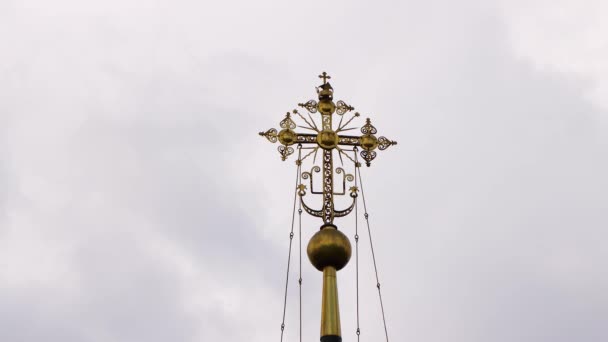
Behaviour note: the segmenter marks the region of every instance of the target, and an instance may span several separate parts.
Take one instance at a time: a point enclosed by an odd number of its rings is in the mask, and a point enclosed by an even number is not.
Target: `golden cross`
[[[304,205],[305,211],[314,216],[321,217],[326,224],[332,224],[334,217],[346,216],[352,208],[340,211],[335,211],[333,198],[334,194],[334,181],[333,152],[336,151],[341,160],[343,155],[355,162],[345,151],[342,147],[349,146],[354,148],[355,154],[361,148],[360,155],[366,162],[367,167],[371,165],[371,161],[377,156],[376,149],[383,150],[398,143],[382,136],[376,137],[377,130],[368,118],[360,130],[362,134],[359,136],[338,134],[341,132],[353,129],[346,126],[355,118],[360,116],[356,111],[352,117],[343,124],[342,123],[345,114],[355,109],[342,101],[333,102],[333,89],[325,80],[331,77],[324,72],[319,76],[325,83],[317,88],[318,102],[314,100],[297,104],[307,110],[310,121],[295,109],[292,113],[287,113],[285,118],[280,123],[281,131],[273,128],[259,134],[265,137],[272,143],[279,142],[278,150],[283,161],[294,152],[293,145],[313,145],[315,156],[320,147],[323,151],[322,163],[323,187],[323,206],[321,210],[313,210]],[[306,126],[297,126],[292,119],[292,114],[299,116],[306,124]],[[321,119],[321,127],[319,128],[310,114],[320,113]],[[335,114],[341,117],[339,124],[334,130],[332,117]],[[299,133],[294,131],[296,127],[307,129],[316,133]],[[300,190],[301,196],[305,195],[305,190]],[[305,157],[296,161],[299,165]],[[360,163],[356,162],[354,167],[360,167]],[[341,171],[336,169],[337,174]],[[353,195],[356,197],[356,190]]]
[[[326,72],[323,72],[322,74],[318,76],[319,78],[323,79],[323,84],[324,84],[328,83],[326,81],[327,79],[331,79],[331,75],[330,77]]]
[[[333,102],[333,89],[327,81],[330,77],[325,71],[318,77],[323,79],[323,84],[317,88],[318,101],[312,100],[298,105],[308,111],[307,118],[296,110],[287,113],[285,117],[280,123],[280,131],[274,128],[258,133],[273,143],[279,142],[278,150],[283,161],[294,152],[293,144],[298,146],[298,184],[296,188],[302,208],[310,215],[322,218],[323,224],[310,240],[307,247],[307,254],[314,267],[323,273],[323,286],[321,320],[321,341],[341,341],[341,332],[337,288],[337,272],[347,264],[351,255],[351,245],[348,239],[333,222],[335,217],[347,216],[355,206],[359,190],[356,184],[349,189],[352,204],[344,210],[335,210],[334,205],[334,195],[346,195],[346,181],[352,182],[355,178],[340,167],[334,168],[333,162],[334,152],[341,158],[345,156],[354,163],[356,176],[361,165],[358,161],[357,153],[361,147],[360,155],[369,167],[376,154],[376,149],[383,150],[397,143],[381,136],[376,138],[377,131],[368,118],[360,130],[362,135],[344,135],[340,133],[353,129],[346,127],[360,114],[356,112],[343,124],[342,123],[346,113],[355,109],[342,101]],[[318,210],[311,209],[304,201],[307,187],[300,180],[310,179],[310,193],[322,195],[322,208]],[[321,167],[314,164],[310,172],[301,172],[302,162],[314,152],[315,156],[319,150],[323,150]],[[313,173],[322,173],[322,191],[315,191],[313,187]],[[334,192],[334,175],[342,176],[342,191]],[[299,127],[291,117],[296,115],[303,120],[305,125]],[[295,131],[296,126],[313,132],[311,133],[300,133]],[[320,125],[317,125],[311,114],[320,114]],[[340,120],[336,127],[332,124],[334,114],[339,116]],[[346,152],[345,147],[352,147],[354,159]],[[302,157],[302,149],[313,150]]]

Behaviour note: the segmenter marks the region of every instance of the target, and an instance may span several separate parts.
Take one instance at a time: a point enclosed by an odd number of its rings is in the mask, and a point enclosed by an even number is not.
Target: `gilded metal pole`
[[[341,331],[337,284],[336,270],[333,266],[328,266],[323,269],[323,283],[321,325],[321,341],[326,342],[341,341]]]
[[[322,312],[321,315],[321,342],[341,342],[341,333],[338,296],[337,287],[337,276],[336,272],[344,267],[348,262],[351,256],[351,245],[347,237],[332,224],[325,224],[321,228],[311,239],[307,248],[307,252],[309,259],[315,268],[323,272]]]

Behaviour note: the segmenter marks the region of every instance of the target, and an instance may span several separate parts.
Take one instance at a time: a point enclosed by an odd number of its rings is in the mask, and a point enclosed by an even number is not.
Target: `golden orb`
[[[365,135],[361,136],[360,141],[362,148],[368,151],[371,151],[377,148],[378,144],[378,140],[375,136],[371,135]]]
[[[335,132],[331,130],[322,130],[317,136],[317,142],[322,148],[327,150],[335,148],[338,144],[339,140],[338,134]]]
[[[279,140],[281,144],[286,145],[290,145],[294,144],[297,138],[297,135],[293,130],[289,129],[284,129],[279,132],[278,137]]]
[[[322,271],[326,266],[331,266],[338,270],[342,269],[348,262],[351,256],[351,245],[348,238],[333,225],[326,225],[321,228],[321,230],[314,234],[307,247],[307,253],[310,261],[317,270]]]
[[[336,108],[336,107],[333,101],[323,99],[325,100],[320,100],[317,107],[318,107],[318,111],[322,114],[326,114],[330,115],[334,113]]]

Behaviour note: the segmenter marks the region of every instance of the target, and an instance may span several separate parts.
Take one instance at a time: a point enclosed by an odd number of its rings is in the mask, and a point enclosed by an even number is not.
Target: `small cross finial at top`
[[[318,76],[319,78],[323,79],[324,84],[328,83],[327,82],[327,79],[331,79],[331,75],[330,77],[326,72],[323,72],[322,74]]]

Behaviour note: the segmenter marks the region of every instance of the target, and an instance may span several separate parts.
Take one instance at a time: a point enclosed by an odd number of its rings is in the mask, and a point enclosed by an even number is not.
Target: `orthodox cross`
[[[336,151],[343,165],[343,156],[348,158],[355,164],[355,175],[362,176],[358,172],[360,166],[357,153],[361,147],[360,155],[369,167],[376,154],[376,149],[383,150],[397,143],[384,137],[376,137],[377,130],[368,118],[360,130],[362,134],[358,136],[340,134],[355,128],[347,128],[351,121],[361,115],[356,112],[343,124],[345,114],[355,109],[343,101],[333,102],[333,89],[327,80],[331,78],[325,71],[318,77],[323,80],[323,84],[317,87],[318,101],[312,100],[298,105],[308,111],[307,118],[295,109],[287,114],[280,124],[281,131],[273,128],[259,134],[273,143],[279,142],[278,150],[283,161],[294,152],[293,144],[298,146],[298,157],[296,161],[299,182],[296,190],[300,198],[300,203],[306,212],[313,216],[322,218],[324,224],[311,238],[306,249],[309,259],[315,268],[323,272],[323,285],[321,319],[321,342],[342,342],[341,334],[336,272],[345,267],[351,256],[352,248],[348,238],[333,224],[334,218],[348,215],[355,207],[358,189],[356,185],[350,188],[350,196],[353,200],[352,204],[344,210],[336,210],[334,206],[334,195],[346,195],[346,181],[352,182],[356,178],[338,166],[334,171],[333,154]],[[306,192],[306,186],[301,183],[301,179],[310,179],[310,193],[322,195],[323,203],[321,210],[312,209],[302,199]],[[301,172],[302,162],[314,152],[313,166],[310,172]],[[322,173],[322,191],[315,191],[313,185],[313,173]],[[334,192],[334,175],[342,175],[342,191]],[[317,152],[322,149],[322,167],[314,165]],[[297,126],[291,115],[300,117],[304,122],[305,126]],[[332,118],[335,113],[340,117],[339,123],[334,127]],[[320,126],[310,114],[320,113]],[[314,133],[303,133],[295,132],[296,126]],[[309,153],[302,157],[302,149],[311,149]],[[284,321],[280,329],[284,330]],[[354,153],[354,159],[349,153]]]
[[[323,84],[327,83],[326,81],[327,79],[331,79],[331,75],[330,77],[326,72],[323,72],[322,74],[318,76],[319,78],[323,79]]]
[[[346,151],[346,146],[353,147],[355,153],[361,148],[360,154],[367,166],[371,166],[371,161],[377,156],[376,149],[383,150],[397,143],[382,136],[376,137],[377,130],[368,118],[360,130],[363,135],[357,136],[339,134],[355,128],[347,128],[353,119],[361,115],[357,112],[343,124],[344,115],[354,110],[353,107],[340,100],[334,103],[333,98],[333,87],[326,81],[332,78],[324,71],[319,77],[323,80],[323,84],[317,87],[318,101],[312,100],[297,105],[307,110],[308,119],[295,109],[291,113],[287,112],[286,116],[280,123],[281,131],[273,128],[259,134],[273,143],[279,142],[278,150],[283,161],[294,152],[293,145],[312,145],[312,152],[295,162],[299,164],[314,151],[315,158],[319,148],[323,150],[322,163],[322,192],[315,192],[312,188],[312,172],[303,172],[302,178],[311,178],[311,193],[323,194],[323,205],[321,210],[313,210],[303,202],[303,207],[310,215],[322,218],[325,224],[332,224],[335,217],[345,216],[352,211],[353,205],[344,210],[334,210],[334,195],[343,195],[344,191],[340,193],[334,193],[334,178],[333,151],[336,150],[340,159],[345,156],[355,163],[355,167],[360,167],[360,163],[356,162]],[[292,114],[298,116],[305,122],[306,126],[297,126],[292,118]],[[320,128],[310,114],[320,113],[321,123]],[[352,182],[353,175],[346,175],[342,168],[336,168],[335,173],[348,177]],[[334,130],[333,119],[334,114],[340,116],[340,121]],[[298,127],[312,131],[315,133],[299,133],[294,131]],[[351,197],[356,198],[357,187],[351,187]],[[300,196],[305,195],[305,186],[300,185],[299,192]],[[320,172],[320,168],[314,167],[314,172]]]

